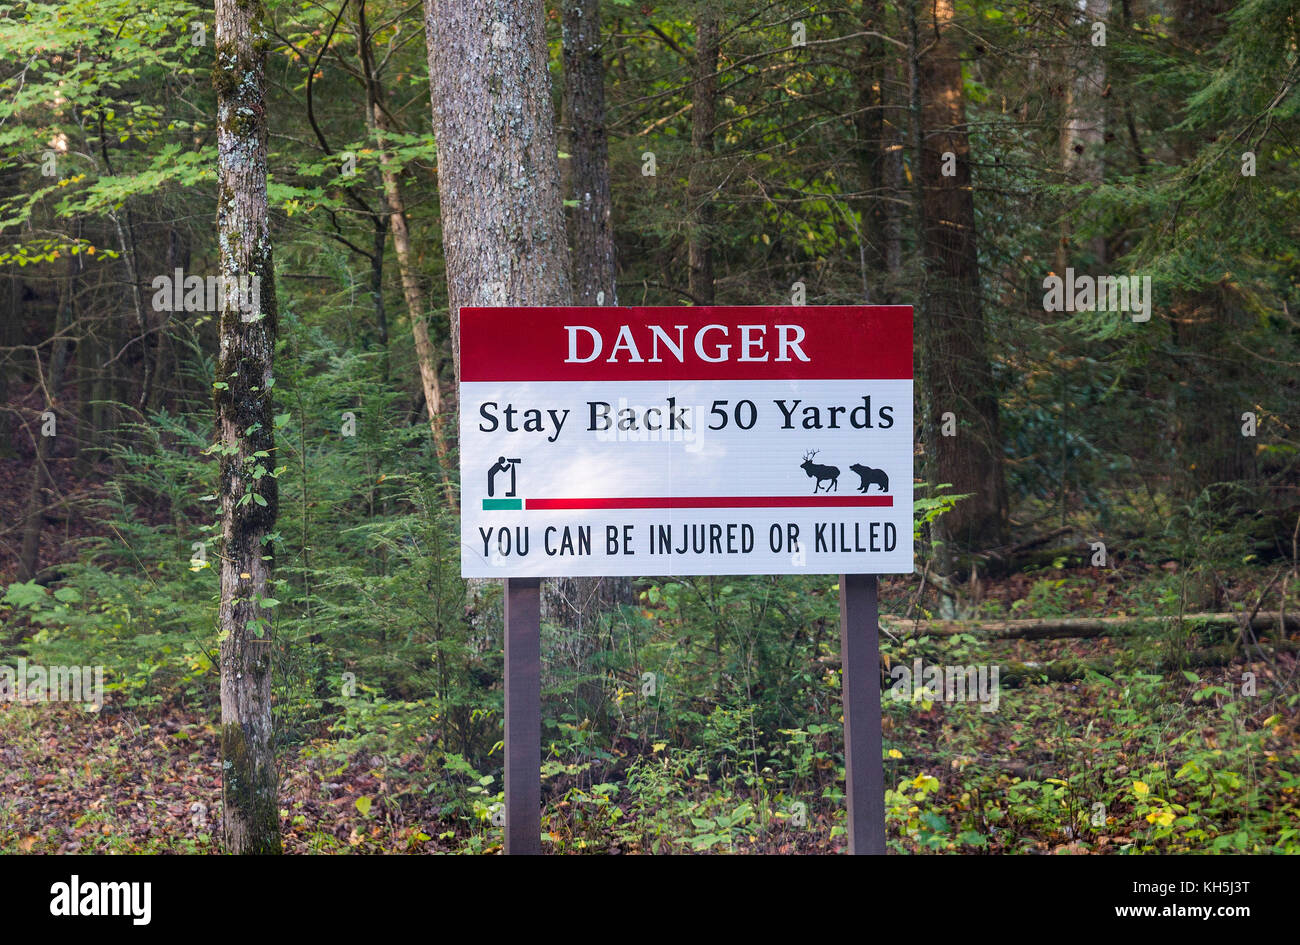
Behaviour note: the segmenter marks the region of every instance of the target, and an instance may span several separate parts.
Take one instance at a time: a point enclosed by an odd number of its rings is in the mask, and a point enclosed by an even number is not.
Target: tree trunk
[[[617,305],[615,252],[611,221],[610,173],[604,113],[604,64],[601,52],[601,25],[599,0],[564,0],[562,11],[564,82],[564,115],[568,127],[569,191],[576,204],[570,215],[571,261],[574,278],[574,303],[580,305]],[[599,646],[601,617],[633,601],[630,578],[621,577],[559,579],[548,591],[546,611],[551,619],[572,633],[571,650],[579,675],[590,673],[589,660]],[[601,686],[580,685],[577,697],[584,706],[598,713]]]
[[[966,128],[962,71],[958,50],[950,36],[954,0],[934,0],[932,20],[922,21],[917,79],[919,100],[920,198],[919,232],[925,264],[925,281],[919,321],[920,377],[927,401],[925,417],[927,478],[931,484],[951,483],[954,493],[972,493],[941,520],[947,539],[960,546],[977,547],[1000,542],[1004,536],[1007,500],[1003,473],[997,399],[985,340],[973,198],[970,145]],[[943,414],[952,412],[957,435],[942,436]],[[956,173],[945,177],[945,164]]]
[[[1255,645],[1253,654],[1249,649],[1244,650],[1235,643],[1138,661],[1130,665],[1117,667],[1117,661],[1105,659],[1090,662],[1072,658],[1035,663],[1031,662],[1009,661],[1001,664],[1000,682],[1003,687],[1012,688],[1035,683],[1044,678],[1052,682],[1066,682],[1086,678],[1092,674],[1110,676],[1120,669],[1130,673],[1137,671],[1163,675],[1191,667],[1206,668],[1225,666],[1238,662],[1246,664],[1270,657],[1262,648]],[[1277,640],[1269,647],[1276,653],[1294,653],[1300,650],[1300,643],[1287,640]]]
[[[716,122],[717,70],[719,55],[719,26],[716,12],[707,5],[700,15],[695,50],[695,67],[692,104],[692,161],[688,176],[688,194],[690,225],[688,245],[688,291],[696,305],[708,305],[714,302],[714,281],[711,239],[712,213],[712,163]]]
[[[384,271],[384,259],[388,233],[388,223],[378,214],[373,220],[372,251],[368,256],[371,265],[370,288],[375,317],[375,331],[373,340],[380,353],[380,376],[382,382],[386,387],[390,377],[389,343],[387,314],[383,293]]]
[[[862,38],[857,73],[857,112],[854,118],[857,154],[864,196],[861,201],[861,234],[859,239],[863,244],[865,293],[862,302],[880,304],[886,301],[887,293],[880,288],[871,291],[872,283],[879,285],[888,269],[890,227],[885,199],[887,166],[884,130],[884,70],[886,62],[883,39],[869,35]],[[863,5],[860,24],[862,32],[880,32],[883,26],[880,0],[868,0]]]
[[[358,33],[361,59],[366,83],[366,122],[375,135],[379,150],[381,177],[402,287],[412,331],[417,364],[432,435],[448,506],[454,512],[458,507],[457,497],[450,478],[450,462],[444,427],[443,400],[437,375],[436,359],[425,317],[425,300],[412,255],[407,217],[399,178],[386,147],[389,124],[383,106],[383,89],[375,70],[363,0],[358,5]]]
[[[278,496],[274,468],[272,373],[277,311],[267,197],[267,126],[265,108],[265,50],[271,39],[261,0],[216,0],[214,82],[218,105],[218,232],[220,275],[232,279],[256,279],[258,308],[250,306],[252,282],[244,283],[248,292],[223,292],[220,301],[220,348],[214,394],[221,450],[218,492],[222,517],[220,628],[224,834],[228,851],[239,854],[272,854],[281,852],[271,697],[272,665],[271,611],[261,602],[270,595],[270,550],[265,542],[276,521]]]
[[[1251,315],[1239,292],[1225,281],[1191,293],[1184,291],[1177,294],[1169,312],[1171,345],[1167,358],[1174,380],[1172,425],[1178,460],[1174,480],[1182,497],[1193,499],[1208,487],[1229,482],[1245,488],[1238,492],[1225,491],[1215,498],[1219,514],[1229,515],[1235,507],[1253,512],[1260,503],[1249,491],[1257,486],[1256,439],[1242,435],[1242,414],[1253,409],[1259,398],[1258,374],[1231,342],[1248,331]]]
[[[1243,291],[1226,279],[1195,289],[1180,288],[1174,291],[1169,308],[1170,338],[1168,360],[1172,377],[1174,443],[1176,451],[1172,477],[1182,498],[1192,499],[1214,484],[1233,483],[1246,487],[1238,491],[1225,489],[1215,496],[1214,507],[1219,516],[1232,517],[1240,510],[1255,514],[1263,501],[1250,493],[1257,485],[1257,439],[1242,435],[1243,413],[1254,410],[1261,397],[1257,365],[1233,342],[1242,336],[1253,319]],[[1180,0],[1175,6],[1176,33],[1183,46],[1204,56],[1221,41],[1227,28],[1226,14],[1233,6],[1228,0]],[[1193,164],[1203,145],[1201,137],[1189,131],[1174,137],[1169,145],[1182,163]]]
[[[44,435],[42,418],[38,416],[35,425],[35,459],[32,471],[32,477],[24,509],[24,521],[16,580],[23,582],[34,580],[39,570],[40,542],[44,521],[42,498],[46,485],[52,483],[48,462],[55,437]],[[53,344],[48,373],[41,386],[47,395],[45,411],[59,413],[57,402],[61,393],[71,346],[67,339],[60,339]],[[72,320],[74,257],[69,257],[69,279],[62,285],[55,323],[55,336],[59,335]],[[40,378],[42,371],[39,355],[34,355],[36,377]],[[55,434],[59,422],[68,422],[70,415],[56,417]]]
[[[424,0],[434,132],[438,151],[438,181],[456,376],[459,383],[459,309],[465,306],[535,306],[572,304],[542,3],[531,0]]]
[[[564,0],[563,12],[564,112],[568,126],[569,175],[571,199],[578,202],[570,215],[574,303],[581,305],[616,305],[616,265],[611,220],[610,174],[605,124],[604,65],[601,50],[601,24],[599,0]]]
[[[1087,0],[1081,28],[1074,29],[1069,35],[1078,37],[1064,60],[1065,70],[1062,83],[1064,92],[1061,150],[1062,169],[1069,183],[1088,183],[1099,185],[1103,178],[1103,153],[1105,134],[1104,92],[1106,87],[1106,69],[1103,55],[1104,47],[1092,45],[1092,23],[1105,21],[1109,18],[1110,0]],[[1056,271],[1062,273],[1068,264],[1068,246],[1071,233],[1069,213],[1062,217]],[[1106,262],[1106,245],[1104,236],[1097,235],[1088,242],[1092,267],[1103,267]]]

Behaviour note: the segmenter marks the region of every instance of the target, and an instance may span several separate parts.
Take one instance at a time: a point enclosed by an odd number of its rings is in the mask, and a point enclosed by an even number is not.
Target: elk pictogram
[[[809,477],[815,479],[814,494],[818,491],[823,481],[829,482],[824,491],[829,492],[833,486],[837,489],[838,478],[840,474],[839,467],[817,464],[812,461],[818,451],[814,450],[804,455],[801,467]]]

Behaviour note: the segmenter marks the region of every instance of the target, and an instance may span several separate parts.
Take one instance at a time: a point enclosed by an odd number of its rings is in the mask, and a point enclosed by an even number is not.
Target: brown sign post
[[[877,580],[876,575],[850,574],[840,576],[842,695],[845,752],[848,852],[853,855],[882,855],[886,853],[879,662]],[[505,579],[505,787],[506,803],[505,854],[540,854],[540,580]]]
[[[845,753],[848,853],[856,855],[885,853],[885,830],[879,656],[878,584],[876,575],[848,574],[840,576],[842,696]]]
[[[540,854],[540,747],[541,743],[540,702],[540,578],[514,578],[505,580],[504,620],[505,624],[505,731],[504,735],[506,816],[504,849],[506,854]]]
[[[461,574],[468,578],[505,578],[505,853],[541,853],[540,581],[547,577],[642,575],[839,574],[848,849],[853,855],[885,853],[877,574],[912,571],[912,309],[906,306],[689,307],[685,308],[463,308],[460,313]]]

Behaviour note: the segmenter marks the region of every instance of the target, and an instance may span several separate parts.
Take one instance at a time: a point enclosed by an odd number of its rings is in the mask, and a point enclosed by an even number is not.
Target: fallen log
[[[1130,633],[1145,625],[1174,623],[1219,625],[1241,628],[1248,615],[1235,613],[1194,613],[1177,616],[1136,616],[1085,618],[1052,618],[950,621],[907,621],[887,615],[881,615],[881,626],[897,635],[916,636],[949,636],[964,633],[986,636],[997,639],[1018,639],[1083,638]],[[1284,621],[1287,633],[1300,633],[1300,614],[1259,611],[1249,620],[1249,627],[1257,634],[1277,630],[1280,621]]]
[[[1209,668],[1227,665],[1239,658],[1249,662],[1259,658],[1264,649],[1253,644],[1244,649],[1233,643],[1188,652],[1178,657],[1165,657],[1154,660],[1139,658],[1122,662],[1111,659],[1090,660],[1067,658],[1041,662],[1013,660],[990,660],[990,665],[998,667],[999,685],[1006,688],[1018,687],[1027,682],[1069,682],[1085,678],[1090,672],[1109,677],[1119,670],[1165,674],[1188,668]],[[1300,641],[1282,640],[1269,642],[1267,646],[1272,654],[1300,652]],[[882,653],[879,665],[882,689],[888,689],[892,681],[891,669]],[[818,660],[819,665],[836,670],[841,668],[841,662],[837,657],[827,656]]]
[[[1044,680],[1052,682],[1067,682],[1082,679],[1091,672],[1108,677],[1118,671],[1114,660],[1091,661],[1064,659],[1041,663],[1013,661],[999,663],[999,682],[1004,687],[1018,687],[1026,682]],[[1235,645],[1230,644],[1190,652],[1180,657],[1166,657],[1148,666],[1147,672],[1160,675],[1188,668],[1206,668],[1224,666],[1243,656],[1248,662],[1254,657]],[[1269,644],[1274,653],[1300,651],[1300,641],[1279,641]],[[1139,671],[1145,669],[1141,661],[1135,661],[1128,669]]]

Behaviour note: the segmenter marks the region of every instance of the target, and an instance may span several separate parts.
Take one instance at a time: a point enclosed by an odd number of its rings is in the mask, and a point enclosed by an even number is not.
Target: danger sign
[[[461,310],[460,446],[462,495],[462,575],[473,577],[801,573],[909,573],[912,565],[912,309],[905,306],[791,307],[465,308]]]

